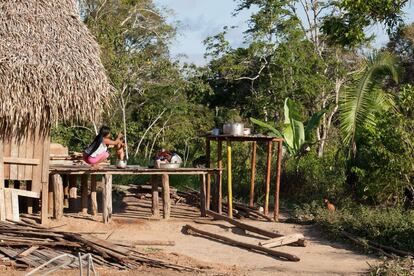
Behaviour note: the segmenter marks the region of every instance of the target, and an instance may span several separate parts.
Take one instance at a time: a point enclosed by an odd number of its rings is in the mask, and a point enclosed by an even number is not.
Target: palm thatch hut
[[[75,0],[1,0],[0,5],[0,167],[0,189],[4,188],[4,179],[31,181],[31,190],[42,194],[42,220],[47,219],[47,188],[49,164],[50,125],[59,121],[98,120],[102,111],[109,103],[111,91],[100,57],[99,47],[85,25],[81,21]],[[2,195],[0,192],[0,204]],[[0,207],[0,218],[2,213]]]

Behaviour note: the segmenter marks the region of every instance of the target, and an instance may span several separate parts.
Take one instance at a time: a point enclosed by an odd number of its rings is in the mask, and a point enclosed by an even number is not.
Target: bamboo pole
[[[278,141],[278,148],[277,167],[277,172],[275,189],[274,198],[274,220],[277,221],[278,221],[279,213],[279,202],[280,186],[281,168],[281,164],[283,156],[282,141]]]
[[[250,196],[249,207],[254,207],[254,191],[255,183],[256,165],[256,153],[257,143],[255,140],[252,144],[251,166],[251,175],[250,192]]]
[[[265,191],[265,195],[264,214],[268,216],[269,204],[270,184],[271,178],[271,168],[272,150],[272,146],[273,142],[271,141],[270,140],[267,144],[267,161],[266,174]]]
[[[229,218],[233,218],[233,214],[232,201],[233,201],[232,194],[232,156],[232,150],[231,141],[227,141],[227,170],[228,194],[228,214]]]
[[[296,261],[294,262],[300,261],[300,258],[294,255],[287,253],[278,251],[257,245],[243,242],[223,236],[198,229],[188,224],[184,226],[188,234],[191,234],[195,233],[199,235],[206,236],[226,243],[230,245],[235,246],[262,253],[265,253],[275,257],[282,258],[291,261]]]
[[[218,167],[219,171],[217,176],[218,180],[216,185],[217,185],[218,202],[217,203],[217,212],[220,214],[222,214],[222,166],[223,168],[222,161],[222,141],[218,141],[217,152],[217,159]]]

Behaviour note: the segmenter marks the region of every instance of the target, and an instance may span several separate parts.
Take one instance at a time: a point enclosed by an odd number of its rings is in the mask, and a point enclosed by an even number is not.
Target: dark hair
[[[99,131],[98,135],[94,138],[93,142],[84,150],[84,153],[88,156],[89,156],[98,149],[98,148],[103,141],[104,137],[110,134],[110,128],[106,126],[102,126]]]

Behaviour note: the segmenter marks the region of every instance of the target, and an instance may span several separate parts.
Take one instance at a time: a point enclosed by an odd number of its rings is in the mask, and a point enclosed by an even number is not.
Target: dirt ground
[[[328,241],[316,230],[315,226],[308,226],[280,223],[245,220],[247,223],[284,234],[301,233],[311,242],[307,247],[284,246],[276,249],[296,255],[302,260],[298,262],[289,262],[203,238],[185,234],[182,230],[183,226],[189,223],[199,228],[240,240],[257,244],[263,238],[252,233],[245,233],[225,222],[205,219],[198,223],[193,220],[177,219],[171,219],[167,221],[153,221],[146,219],[136,219],[116,218],[108,225],[101,224],[99,216],[95,222],[91,219],[83,219],[71,217],[65,217],[62,221],[50,223],[52,227],[61,226],[57,229],[69,231],[102,231],[106,234],[95,234],[102,239],[130,241],[137,240],[175,240],[175,246],[144,246],[145,251],[179,264],[199,267],[206,270],[205,275],[359,275],[366,273],[369,268],[369,264],[374,264],[378,261],[376,258],[354,252],[345,245]],[[143,268],[138,271],[99,270],[100,275],[192,275],[195,273],[181,273],[170,270]],[[0,270],[1,275],[23,275],[26,273],[8,270]],[[78,271],[63,271],[53,275],[79,275]]]

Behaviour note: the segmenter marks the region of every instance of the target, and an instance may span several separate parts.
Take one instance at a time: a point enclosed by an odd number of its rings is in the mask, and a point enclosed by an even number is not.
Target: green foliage
[[[335,212],[331,212],[321,203],[314,203],[300,207],[296,207],[295,212],[296,216],[304,216],[311,217],[326,231],[334,237],[341,237],[341,231],[345,231],[365,239],[406,251],[414,252],[414,240],[411,238],[414,233],[414,212],[405,212],[398,208],[373,208],[355,204],[348,201],[342,203],[342,205],[335,202],[337,209]]]
[[[369,275],[372,276],[409,276],[413,274],[414,270],[414,265],[413,258],[411,257],[406,257],[408,258],[400,259],[390,259],[384,260],[381,264],[371,267],[371,269]]]
[[[351,144],[355,152],[355,137],[363,126],[375,126],[375,111],[381,110],[385,110],[392,105],[392,100],[383,92],[378,84],[385,74],[390,75],[395,82],[399,80],[394,56],[386,52],[382,52],[374,55],[368,59],[367,64],[361,75],[357,77],[357,79],[353,85],[347,89],[342,98],[340,108],[341,130],[346,144]]]

